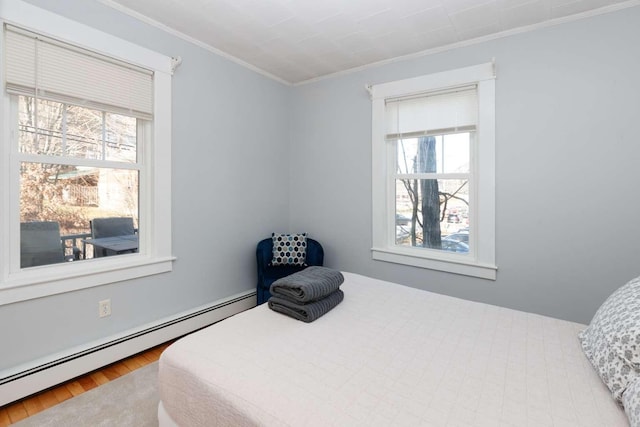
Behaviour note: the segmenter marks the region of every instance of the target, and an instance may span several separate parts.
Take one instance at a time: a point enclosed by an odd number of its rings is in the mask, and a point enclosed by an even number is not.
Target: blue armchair
[[[257,290],[257,305],[265,303],[270,297],[269,289],[272,283],[276,280],[302,270],[307,266],[286,265],[280,266],[270,266],[273,255],[273,247],[272,238],[267,238],[258,243],[256,252],[257,258],[258,279]],[[324,251],[320,243],[313,239],[307,238],[306,263],[308,267],[309,265],[322,266],[324,258]]]

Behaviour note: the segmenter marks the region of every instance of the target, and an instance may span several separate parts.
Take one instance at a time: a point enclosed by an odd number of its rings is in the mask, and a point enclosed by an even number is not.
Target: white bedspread
[[[576,335],[584,325],[426,292],[345,272],[344,301],[333,310],[315,322],[307,324],[269,310],[265,304],[183,338],[172,345],[161,355],[159,376],[160,396],[167,414],[180,426],[231,426],[235,425],[340,426],[555,426],[628,426],[623,410],[617,406],[582,352]]]

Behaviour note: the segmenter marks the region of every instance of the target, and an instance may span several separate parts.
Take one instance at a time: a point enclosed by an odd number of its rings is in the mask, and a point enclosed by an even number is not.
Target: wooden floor
[[[0,408],[0,427],[8,426],[19,421],[64,401],[108,382],[158,360],[162,351],[173,342],[168,342],[130,357],[46,390]]]

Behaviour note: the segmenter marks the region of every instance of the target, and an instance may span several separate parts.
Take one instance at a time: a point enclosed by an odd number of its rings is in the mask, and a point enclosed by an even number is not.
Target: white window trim
[[[0,305],[172,271],[173,259],[171,245],[171,85],[172,63],[171,58],[31,5],[20,0],[0,0],[0,20],[35,32],[149,69],[154,71],[154,118],[151,124],[153,141],[143,154],[142,162],[148,162],[147,175],[140,177],[140,240],[141,253],[101,259],[21,269],[12,267],[13,252],[19,248],[19,220],[15,219],[18,211],[17,177],[12,176],[11,141],[11,108],[10,97],[3,88],[0,106],[0,118],[3,130],[0,136],[0,206],[7,215],[2,215],[0,225]],[[0,81],[4,82],[4,66],[0,66]],[[0,36],[0,42],[4,45],[4,31]]]
[[[370,91],[372,102],[372,210],[373,238],[372,259],[494,280],[497,274],[495,258],[495,75],[493,62],[371,86]],[[471,254],[463,255],[422,248],[403,247],[395,245],[395,213],[394,189],[388,179],[389,168],[395,168],[394,145],[385,141],[385,99],[455,87],[477,83],[479,110],[477,136],[478,144],[474,144],[474,173],[475,184],[471,196],[475,206],[471,220]]]

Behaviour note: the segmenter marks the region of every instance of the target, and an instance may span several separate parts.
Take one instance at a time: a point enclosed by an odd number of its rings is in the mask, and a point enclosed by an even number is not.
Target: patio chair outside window
[[[132,217],[109,217],[107,218],[96,218],[90,221],[92,238],[96,239],[99,238],[120,236],[135,235],[135,229]],[[117,252],[102,248],[94,248],[94,258],[97,257],[116,255]]]
[[[65,255],[61,240],[60,230],[58,222],[46,221],[41,222],[31,222],[21,223],[21,231],[20,235],[21,247],[21,268],[59,263],[65,262]]]

